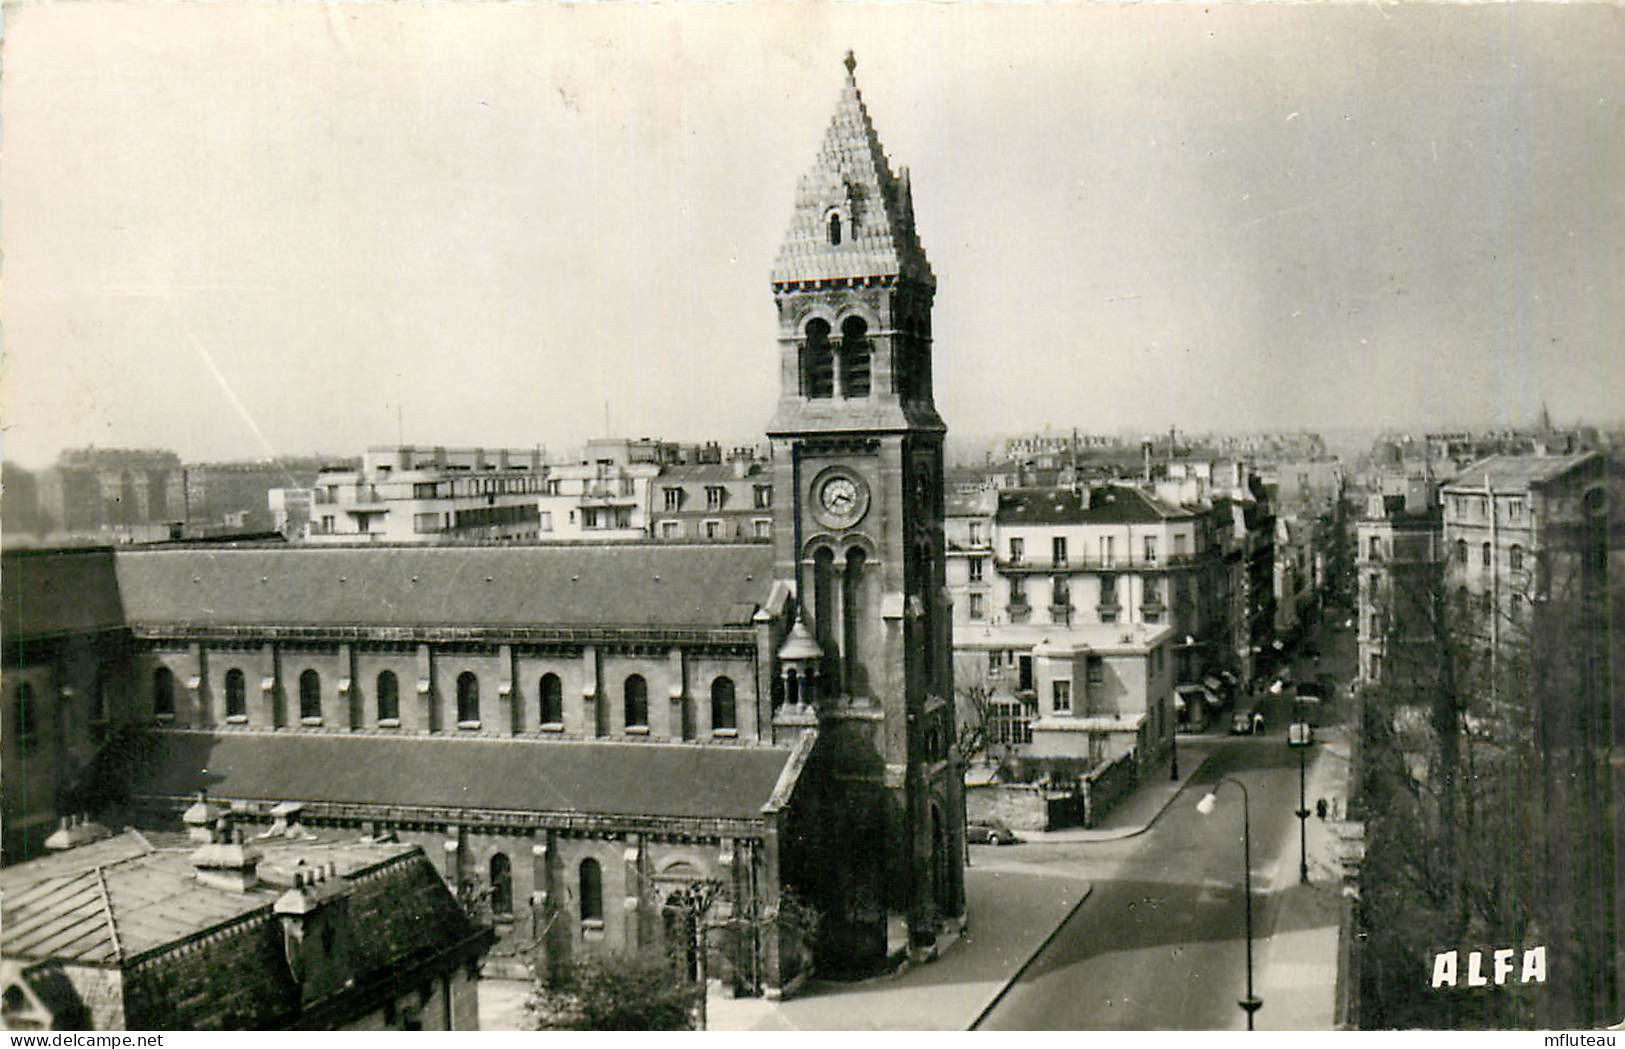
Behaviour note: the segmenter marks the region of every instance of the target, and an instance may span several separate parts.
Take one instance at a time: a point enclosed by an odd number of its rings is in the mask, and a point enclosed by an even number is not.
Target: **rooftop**
[[[202,878],[193,858],[197,843],[165,847],[129,830],[93,852],[90,847],[0,870],[0,947],[9,963],[24,963],[23,976],[56,1017],[69,1025],[132,1029],[266,1029],[349,1017],[367,988],[410,974],[422,963],[457,964],[489,946],[490,933],[469,918],[427,856],[416,846],[304,834],[256,837],[244,847],[259,856],[252,875],[237,882]],[[278,907],[298,875],[318,883],[321,898],[344,897],[341,913],[348,933],[339,981],[314,991],[288,958]],[[88,966],[122,972],[111,993],[63,974]],[[216,861],[238,862],[238,847],[216,846]]]
[[[333,546],[191,542],[133,547],[7,551],[0,572],[0,631],[8,641],[28,641],[126,628],[298,626],[380,628],[598,627],[611,629],[746,628],[773,584],[773,547],[761,542],[687,544],[655,543],[470,544]]]
[[[754,480],[759,483],[771,477],[771,463],[752,462],[744,465],[743,473],[733,463],[675,464],[663,466],[657,482],[720,483],[734,481]]]
[[[346,841],[255,842],[264,855],[258,866],[260,885],[243,893],[216,888],[198,880],[190,858],[196,844],[161,849],[133,830],[112,839],[0,870],[0,903],[4,920],[0,932],[0,952],[9,958],[62,960],[87,964],[117,964],[165,947],[271,905],[293,882],[294,869],[301,863],[312,866],[336,863],[339,877],[349,877],[418,852],[417,847],[403,844],[359,844],[353,836]]]
[[[7,550],[0,568],[0,633],[11,643],[65,635],[94,633],[125,626],[125,618],[114,570],[114,552],[110,548],[100,547],[71,550]]]
[[[170,731],[159,734],[160,751],[134,788],[143,796],[183,797],[205,788],[211,796],[251,802],[340,802],[348,804],[693,819],[758,820],[792,758],[790,748],[525,739],[515,740],[385,735]]]
[[[1085,490],[1062,488],[1036,488],[1007,490],[1000,495],[997,517],[999,524],[1010,525],[1090,524],[1095,525],[1153,523],[1195,516],[1191,510],[1166,502],[1136,487],[1125,485],[1108,485]]]
[[[983,489],[969,493],[949,491],[945,497],[945,517],[987,517],[993,515],[997,502],[994,489]]]
[[[282,624],[429,627],[575,626],[700,627],[745,626],[772,586],[773,548],[764,544],[718,544],[699,546],[630,543],[617,545],[506,546],[276,547],[120,551],[116,558],[117,586],[128,623],[144,625],[250,626]]]
[[[1454,480],[1444,484],[1443,490],[1447,492],[1482,492],[1487,482],[1493,491],[1520,491],[1552,481],[1580,465],[1596,458],[1598,453],[1582,453],[1570,455],[1533,456],[1494,455],[1464,467]]]

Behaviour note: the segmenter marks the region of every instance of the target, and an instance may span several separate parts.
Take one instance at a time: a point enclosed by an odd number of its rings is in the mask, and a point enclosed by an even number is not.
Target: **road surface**
[[[1095,877],[1093,895],[1067,922],[977,1027],[982,1030],[1143,1029],[1245,1029],[1245,1019],[1236,1002],[1245,993],[1244,900],[1242,889],[1242,808],[1240,792],[1227,784],[1218,795],[1219,805],[1208,817],[1196,812],[1196,803],[1223,774],[1241,780],[1251,795],[1254,933],[1269,929],[1272,913],[1266,892],[1282,849],[1291,848],[1296,859],[1298,758],[1285,744],[1283,710],[1272,710],[1272,730],[1267,737],[1238,739],[1223,744],[1146,835],[1131,840],[1105,877]],[[1263,957],[1261,935],[1254,945],[1255,960]],[[1282,875],[1296,875],[1295,862]]]

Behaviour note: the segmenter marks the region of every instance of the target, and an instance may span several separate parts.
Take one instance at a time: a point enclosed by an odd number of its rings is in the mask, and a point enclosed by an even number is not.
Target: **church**
[[[879,971],[902,954],[924,959],[965,920],[962,774],[955,764],[950,612],[944,570],[943,422],[933,406],[931,313],[936,282],[915,229],[909,171],[892,169],[866,111],[849,54],[840,98],[815,162],[796,188],[791,223],[771,272],[780,390],[767,430],[776,461],[770,541],[704,544],[320,546],[205,544],[8,553],[2,567],[5,862],[36,857],[62,817],[173,827],[201,793],[241,824],[284,835],[295,827],[422,845],[499,933],[493,964],[553,966],[600,951],[693,950],[693,916],[674,903],[696,881],[722,883],[710,946],[736,992],[783,996],[809,973],[859,976]],[[819,914],[812,934],[787,920],[793,897]]]

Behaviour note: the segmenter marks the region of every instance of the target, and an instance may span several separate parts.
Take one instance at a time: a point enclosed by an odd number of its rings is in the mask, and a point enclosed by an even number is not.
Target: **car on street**
[[[1020,839],[1004,821],[996,819],[987,819],[983,820],[971,820],[967,827],[967,841],[974,844],[1009,845],[1019,843]]]
[[[1230,734],[1258,734],[1263,717],[1260,700],[1250,696],[1238,700],[1232,715]]]

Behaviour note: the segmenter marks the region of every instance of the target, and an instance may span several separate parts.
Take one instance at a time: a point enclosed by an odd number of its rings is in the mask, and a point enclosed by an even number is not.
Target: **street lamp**
[[[1174,724],[1171,736],[1171,765],[1170,780],[1177,782],[1179,779],[1179,771],[1177,745],[1178,719],[1176,714],[1174,720]]]
[[[1212,790],[1197,803],[1197,811],[1204,816],[1211,814],[1216,808],[1217,802],[1216,792],[1226,783],[1234,784],[1243,794],[1244,891],[1246,954],[1246,996],[1238,1001],[1239,1006],[1246,1014],[1248,1031],[1254,1030],[1254,1014],[1262,1007],[1262,1000],[1254,994],[1253,981],[1253,948],[1250,863],[1250,816],[1248,791],[1239,780],[1227,776],[1220,778]]]
[[[1295,698],[1296,716],[1288,736],[1288,745],[1298,751],[1300,771],[1299,781],[1300,791],[1299,806],[1295,813],[1300,821],[1300,883],[1307,884],[1309,880],[1306,846],[1306,827],[1309,814],[1306,802],[1306,753],[1312,740],[1308,725],[1303,721],[1301,695]]]

